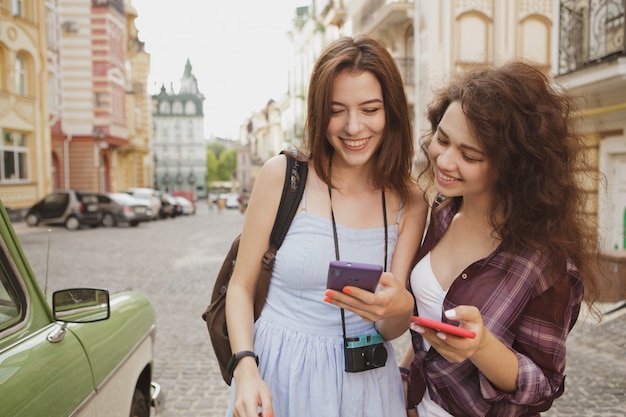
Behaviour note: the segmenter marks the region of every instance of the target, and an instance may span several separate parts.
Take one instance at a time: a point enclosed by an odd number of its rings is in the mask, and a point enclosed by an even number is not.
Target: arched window
[[[23,15],[23,4],[22,0],[12,0],[12,15],[22,17]]]
[[[195,115],[196,113],[196,106],[194,102],[190,100],[186,102],[185,107],[185,114],[188,115]]]
[[[549,67],[551,62],[550,55],[551,31],[550,22],[541,16],[531,16],[521,22],[520,51],[522,56],[535,62],[545,67]]]
[[[492,38],[492,29],[490,21],[484,14],[475,12],[468,12],[458,17],[458,31],[456,35],[457,45],[455,53],[457,64],[469,66],[489,62],[492,58],[493,43]]]
[[[159,113],[162,114],[170,114],[170,107],[169,102],[165,101],[162,101],[159,106]]]
[[[173,102],[172,109],[172,113],[175,114],[183,114],[183,107],[182,103],[178,100],[177,100]]]
[[[26,63],[24,57],[21,55],[17,55],[15,63],[15,83],[16,81],[15,90],[16,94],[23,96],[27,94],[27,80]]]

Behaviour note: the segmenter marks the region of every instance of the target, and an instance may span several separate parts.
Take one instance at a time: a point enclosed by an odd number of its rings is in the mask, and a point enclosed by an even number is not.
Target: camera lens
[[[364,354],[365,359],[366,363],[370,366],[376,367],[380,367],[385,366],[388,354],[387,350],[383,344],[377,344],[366,347]]]

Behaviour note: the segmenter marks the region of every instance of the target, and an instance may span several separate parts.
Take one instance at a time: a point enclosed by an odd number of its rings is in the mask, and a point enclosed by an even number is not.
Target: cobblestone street
[[[230,390],[222,381],[205,325],[201,315],[209,300],[214,279],[230,242],[240,231],[244,216],[236,210],[212,211],[200,201],[196,215],[141,224],[138,228],[87,229],[71,232],[63,228],[29,227],[21,223],[15,225],[24,250],[42,287],[51,291],[72,286],[106,287],[113,292],[130,287],[145,293],[154,303],[157,314],[157,341],[155,355],[155,380],[160,383],[164,398],[160,417],[223,417]],[[626,413],[626,309],[621,309],[606,316],[604,324],[598,325],[586,320],[580,320],[568,342],[566,392],[544,416],[623,417]],[[394,343],[397,349],[403,350],[408,337],[403,337]],[[605,312],[616,305],[601,305]]]

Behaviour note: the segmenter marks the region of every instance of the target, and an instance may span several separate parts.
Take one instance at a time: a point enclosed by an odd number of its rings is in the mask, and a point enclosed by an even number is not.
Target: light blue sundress
[[[400,375],[392,344],[384,342],[389,355],[385,367],[356,373],[345,373],[340,308],[324,301],[329,261],[336,259],[331,221],[306,212],[306,199],[303,195],[302,205],[303,209],[294,219],[283,243],[276,256],[267,301],[260,317],[255,324],[254,348],[259,357],[259,372],[269,387],[273,397],[274,417],[310,416],[339,417],[393,417],[406,415]],[[384,227],[368,229],[350,229],[337,224],[340,259],[384,265]],[[346,310],[347,337],[375,333],[374,324],[363,321],[360,317]],[[398,224],[388,226],[388,266],[397,242]],[[226,415],[231,417],[236,383],[232,380],[230,405]]]

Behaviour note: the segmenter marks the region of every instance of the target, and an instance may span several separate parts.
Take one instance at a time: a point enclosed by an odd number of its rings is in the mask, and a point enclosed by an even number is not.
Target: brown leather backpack
[[[282,151],[287,157],[286,175],[281,198],[275,222],[270,237],[270,245],[261,260],[262,266],[259,276],[254,305],[254,320],[256,321],[262,311],[268,291],[275,256],[282,243],[301,200],[307,175],[307,162],[296,159],[296,152]],[[234,267],[238,251],[240,234],[234,240],[225,258],[215,281],[210,302],[202,316],[206,323],[211,340],[220,368],[221,373],[226,384],[230,385],[232,377],[227,371],[227,365],[232,355],[225,315],[226,292]]]

